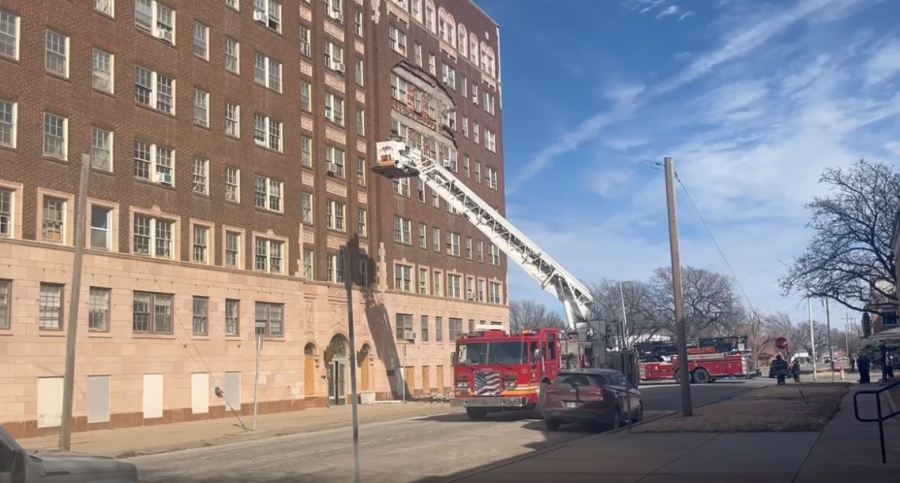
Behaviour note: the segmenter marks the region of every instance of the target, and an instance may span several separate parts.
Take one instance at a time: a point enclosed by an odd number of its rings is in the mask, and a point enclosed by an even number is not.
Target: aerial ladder
[[[592,319],[595,300],[586,286],[547,254],[535,243],[517,229],[495,209],[455,176],[449,169],[400,140],[390,140],[377,143],[377,160],[373,170],[377,174],[393,179],[418,177],[453,209],[469,221],[513,261],[523,268],[525,272],[538,282],[543,290],[554,296],[563,304],[567,322],[567,340],[563,341],[563,352],[567,354],[566,367],[611,367],[619,369],[628,374],[638,374],[634,370],[636,359],[632,353],[610,349],[614,344],[609,339],[605,321]]]

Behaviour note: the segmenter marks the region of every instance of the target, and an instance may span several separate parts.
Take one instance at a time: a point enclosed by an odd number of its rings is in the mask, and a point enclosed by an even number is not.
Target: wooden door
[[[370,365],[368,357],[363,357],[360,361],[360,383],[361,391],[370,391],[370,383],[369,379],[370,375]]]
[[[436,385],[438,392],[443,392],[445,387],[444,380],[443,365],[437,365],[436,368]]]
[[[429,393],[431,388],[430,379],[430,366],[422,366],[422,389],[424,393]]]
[[[414,366],[408,366],[404,368],[404,382],[406,389],[408,393],[414,393],[415,386],[414,373]]]
[[[312,397],[315,393],[315,355],[305,355],[304,380],[304,388],[306,397]]]

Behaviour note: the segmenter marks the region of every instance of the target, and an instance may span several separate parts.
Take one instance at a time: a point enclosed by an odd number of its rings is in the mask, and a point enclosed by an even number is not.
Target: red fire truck
[[[534,409],[540,412],[547,387],[556,376],[562,365],[561,329],[544,328],[536,331],[526,331],[519,335],[510,335],[502,330],[494,329],[463,335],[458,339],[454,360],[454,394],[453,405],[465,407],[470,419],[482,419],[488,412],[509,409]]]
[[[711,383],[717,379],[729,377],[750,377],[754,375],[750,351],[747,350],[746,337],[720,337],[701,339],[690,344],[688,348],[688,366],[692,383]],[[639,345],[638,349],[640,356],[640,380],[650,380],[678,379],[678,357],[674,342],[658,342]]]

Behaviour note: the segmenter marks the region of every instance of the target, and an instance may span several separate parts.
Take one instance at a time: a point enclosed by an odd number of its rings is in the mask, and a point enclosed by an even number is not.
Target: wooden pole
[[[689,417],[693,414],[690,388],[691,378],[688,366],[688,358],[686,344],[686,330],[684,316],[684,309],[683,286],[680,257],[679,236],[677,220],[677,213],[674,186],[674,163],[671,157],[664,157],[668,217],[670,241],[674,305],[676,332],[676,342],[679,362],[677,371],[680,378],[682,410],[683,416]]]
[[[360,483],[360,467],[358,413],[357,379],[356,375],[357,365],[357,358],[355,340],[355,334],[352,299],[352,293],[354,278],[354,266],[355,260],[354,253],[357,247],[356,237],[351,242],[345,245],[345,255],[344,280],[346,292],[346,299],[348,318],[348,336],[350,348],[350,371],[352,418],[352,435],[354,459],[354,483]]]

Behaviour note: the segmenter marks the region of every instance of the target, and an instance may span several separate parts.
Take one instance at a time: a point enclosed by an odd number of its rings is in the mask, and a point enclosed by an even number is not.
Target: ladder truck
[[[533,394],[522,395],[514,391],[507,391],[510,387],[505,381],[491,394],[484,394],[484,381],[492,378],[479,377],[477,369],[465,382],[453,381],[458,397],[463,388],[470,398],[463,401],[469,410],[471,405],[477,405],[480,411],[468,411],[472,417],[482,416],[486,411],[512,407],[541,409],[546,388],[561,368],[590,367],[603,367],[621,369],[636,386],[638,371],[636,353],[623,350],[611,350],[613,345],[607,334],[605,321],[592,319],[595,301],[587,287],[515,227],[509,221],[462,182],[447,168],[401,140],[390,140],[377,143],[377,160],[372,170],[377,174],[393,179],[417,177],[452,208],[471,223],[530,276],[538,282],[543,290],[554,296],[563,304],[567,323],[567,330],[557,343],[560,350],[525,354],[519,364],[533,368],[531,375],[539,380],[518,385],[534,388]],[[506,391],[518,394],[511,400],[502,396]],[[547,361],[548,353],[554,353],[555,361]],[[521,335],[507,337],[520,340]],[[457,344],[465,344],[465,336]]]

